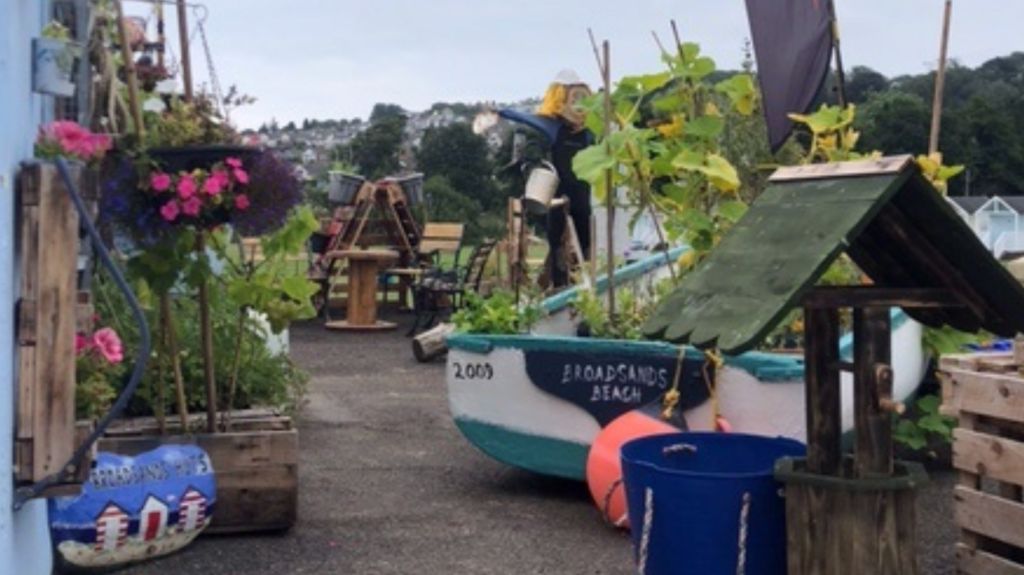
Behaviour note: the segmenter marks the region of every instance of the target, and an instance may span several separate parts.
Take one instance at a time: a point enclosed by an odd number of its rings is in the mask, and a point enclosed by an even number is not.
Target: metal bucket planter
[[[526,185],[524,204],[527,210],[536,214],[546,213],[550,204],[556,193],[560,181],[555,168],[550,162],[544,161],[530,172]]]
[[[423,203],[423,187],[424,175],[421,173],[418,173],[396,179],[396,181],[403,191],[409,206],[415,206]]]
[[[328,198],[331,203],[337,205],[350,205],[354,200],[359,190],[366,180],[359,176],[353,175],[338,171],[329,171],[329,183]]]
[[[773,474],[775,461],[780,457],[801,455],[806,450],[802,443],[790,439],[738,434],[704,433],[680,433],[642,438],[625,444],[621,451],[631,531],[636,551],[639,573],[646,575],[673,575],[677,573],[743,573],[747,575],[786,575],[786,554],[785,503]]]
[[[33,39],[33,88],[35,92],[65,97],[70,97],[74,95],[76,86],[72,80],[81,51],[81,47],[76,43],[65,40],[41,37]]]

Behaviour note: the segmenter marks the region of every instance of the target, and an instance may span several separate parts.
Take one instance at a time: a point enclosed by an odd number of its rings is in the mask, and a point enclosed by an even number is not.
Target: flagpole
[[[841,53],[839,29],[834,0],[829,0],[829,5],[832,33],[832,38],[835,55],[837,82],[837,95],[840,108],[845,108],[847,103],[845,88],[845,73]]]
[[[951,16],[952,0],[946,0],[945,6],[942,37],[940,47],[940,55],[936,77],[934,92],[931,125],[929,141],[929,155],[937,153],[941,126],[941,116],[943,101],[944,82],[946,69],[948,44]]]

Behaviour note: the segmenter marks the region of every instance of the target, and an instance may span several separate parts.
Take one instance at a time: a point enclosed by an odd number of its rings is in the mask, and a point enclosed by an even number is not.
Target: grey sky
[[[562,68],[572,68],[593,84],[599,79],[586,32],[589,25],[597,37],[611,40],[613,77],[659,69],[660,61],[650,32],[655,29],[665,43],[670,39],[669,19],[676,18],[684,40],[695,40],[724,67],[737,67],[748,28],[743,0],[205,0],[210,12],[206,28],[218,74],[223,85],[234,84],[260,101],[236,112],[233,119],[243,127],[254,127],[273,117],[282,123],[305,118],[366,117],[375,102],[392,102],[417,111],[437,101],[511,101],[540,95],[552,77]],[[931,70],[937,58],[943,0],[837,0],[846,67],[864,64],[890,75]],[[1024,0],[955,0],[950,55],[971,67],[993,57],[1024,49]],[[200,81],[207,74],[201,41],[193,40],[193,58]]]

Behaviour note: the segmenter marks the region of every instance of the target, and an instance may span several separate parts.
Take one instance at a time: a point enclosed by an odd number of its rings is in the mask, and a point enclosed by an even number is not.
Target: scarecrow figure
[[[583,257],[588,259],[590,250],[591,190],[587,183],[577,178],[572,168],[573,156],[594,142],[593,134],[584,127],[585,115],[579,105],[583,98],[590,95],[591,91],[574,72],[566,70],[559,73],[548,88],[536,115],[506,109],[499,112],[502,117],[534,128],[544,136],[545,150],[527,150],[520,165],[524,167],[544,157],[548,158],[556,171],[559,181],[555,197],[569,199],[569,215],[572,219],[578,236]],[[549,246],[549,253],[545,264],[550,282],[556,288],[568,285],[570,279],[563,247],[563,235],[566,229],[566,212],[562,209],[554,209],[547,212],[547,238]]]

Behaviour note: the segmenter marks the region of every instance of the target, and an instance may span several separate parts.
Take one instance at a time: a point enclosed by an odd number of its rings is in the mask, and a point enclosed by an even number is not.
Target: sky
[[[559,70],[571,68],[594,87],[600,79],[586,29],[591,28],[598,40],[610,40],[612,78],[661,69],[652,30],[668,45],[671,41],[670,20],[676,19],[683,41],[695,41],[724,68],[738,68],[749,32],[744,0],[205,0],[207,15],[204,26],[214,67],[222,86],[237,85],[240,91],[258,98],[255,104],[234,110],[232,120],[242,128],[253,128],[274,118],[281,124],[308,119],[367,117],[375,102],[396,103],[410,110],[422,110],[437,102],[510,102],[540,95]],[[867,65],[889,76],[930,71],[937,63],[944,0],[836,0],[845,66]],[[990,58],[1024,50],[1024,0],[954,0],[949,57],[974,67]],[[209,76],[207,57],[192,14],[192,59],[198,84]],[[167,10],[171,49],[178,54],[174,9]],[[145,15],[143,4],[130,4],[129,13]]]

